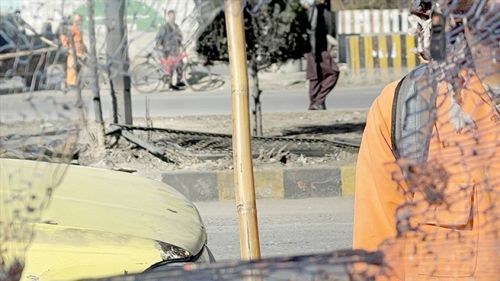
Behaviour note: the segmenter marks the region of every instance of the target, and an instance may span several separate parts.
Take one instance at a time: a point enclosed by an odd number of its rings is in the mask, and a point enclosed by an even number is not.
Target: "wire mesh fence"
[[[166,87],[183,81],[194,90],[210,88],[211,82],[210,71],[199,57],[191,51],[197,34],[204,22],[221,9],[222,2],[180,1],[72,1],[59,0],[40,1],[7,0],[0,3],[0,144],[0,280],[17,280],[21,278],[25,266],[26,252],[40,224],[51,223],[43,221],[43,213],[48,207],[53,193],[62,179],[69,163],[78,156],[82,148],[88,150],[100,145],[104,134],[103,120],[131,124],[130,91],[142,82],[148,84],[162,82]],[[103,116],[100,95],[112,95],[112,116]],[[167,34],[159,34],[160,29],[175,27],[181,38],[172,45],[176,38]],[[167,16],[173,12],[179,17],[167,25]],[[150,54],[155,57],[154,63],[145,64],[144,58]],[[83,147],[80,142],[82,133],[86,143]],[[93,131],[94,120],[98,126],[97,132]],[[25,272],[24,278],[31,278],[29,274]],[[152,77],[158,80],[147,81]],[[142,64],[145,68],[135,67]],[[94,114],[87,115],[88,110]]]
[[[43,211],[47,208],[53,193],[62,179],[67,166],[74,156],[79,133],[79,123],[81,104],[74,91],[63,89],[59,85],[65,75],[65,71],[60,65],[67,59],[67,52],[59,48],[52,35],[47,33],[43,35],[23,19],[19,11],[4,13],[4,6],[10,3],[2,3],[0,18],[0,94],[16,93],[15,97],[8,95],[0,95],[0,128],[0,280],[18,280],[21,276],[24,266],[26,251],[34,236],[34,231],[42,218]],[[54,91],[54,96],[41,93],[41,89]],[[29,159],[37,161],[27,162],[20,159]]]
[[[277,280],[390,280],[405,275],[408,280],[427,280],[431,278],[475,278],[479,280],[497,280],[500,275],[500,139],[498,103],[500,99],[499,39],[500,5],[495,1],[475,1],[454,0],[433,2],[428,10],[419,12],[420,55],[428,61],[403,79],[394,103],[400,106],[392,135],[394,160],[389,164],[392,181],[399,186],[400,204],[395,214],[395,236],[382,243],[377,252],[350,250],[309,256],[207,265],[187,265],[182,269],[165,268],[139,275],[117,277],[113,280]],[[75,155],[80,129],[87,127],[86,97],[93,96],[94,119],[99,122],[99,114],[95,114],[100,94],[111,92],[114,104],[113,122],[127,120],[131,88],[169,86],[181,87],[181,82],[196,87],[209,77],[209,82],[204,89],[211,87],[209,72],[204,70],[203,58],[194,53],[197,38],[223,8],[223,1],[127,1],[126,9],[114,12],[114,20],[109,17],[113,1],[50,1],[2,1],[0,20],[0,92],[20,93],[22,99],[1,96],[0,165],[0,280],[18,280],[22,271],[26,250],[33,236],[34,229],[64,173],[65,168]],[[250,12],[256,12],[264,5],[272,5],[274,1],[249,1]],[[13,158],[39,160],[30,170],[25,167]],[[177,17],[177,25],[167,25],[172,10]],[[182,69],[182,75],[176,72],[181,61],[194,70]],[[44,166],[44,162],[61,163],[56,168]],[[174,62],[164,59],[175,55],[180,59]],[[440,18],[446,20],[446,25],[439,25]],[[393,0],[386,6],[394,7]]]
[[[322,254],[292,257],[265,259],[260,261],[240,262],[223,262],[215,264],[192,264],[176,268],[157,268],[142,274],[102,279],[111,281],[120,280],[231,280],[291,281],[295,280],[314,281],[373,280],[383,266],[382,254],[378,252],[372,253],[363,251],[348,250]]]
[[[444,276],[458,278],[471,275],[479,280],[492,280],[498,278],[500,260],[499,255],[500,244],[498,219],[500,215],[499,196],[500,131],[498,125],[498,80],[499,76],[498,59],[498,38],[485,26],[495,21],[498,29],[500,5],[489,1],[444,1],[436,4],[428,18],[432,26],[429,44],[439,44],[437,21],[445,19],[447,32],[441,38],[446,47],[442,49],[430,47],[429,53],[422,55],[428,57],[430,62],[418,71],[413,71],[401,85],[403,90],[410,92],[400,101],[403,106],[400,122],[401,130],[396,137],[397,165],[399,169],[393,175],[393,180],[398,183],[404,196],[411,199],[404,202],[396,212],[398,239],[406,241],[406,248],[400,250],[406,260],[407,275]]]

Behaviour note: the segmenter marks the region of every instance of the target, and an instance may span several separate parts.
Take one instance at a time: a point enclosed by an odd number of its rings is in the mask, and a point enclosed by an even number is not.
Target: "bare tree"
[[[302,58],[303,54],[307,52],[309,47],[307,39],[307,16],[299,0],[270,0],[268,1],[248,1],[242,9],[244,14],[247,55],[251,79],[251,94],[254,101],[254,109],[252,113],[254,117],[254,134],[258,136],[262,135],[262,114],[260,97],[262,92],[259,85],[258,72],[275,63],[283,63],[289,60]],[[227,42],[224,18],[224,14],[222,10],[200,35],[197,42],[197,51],[209,60],[228,61],[227,48]]]

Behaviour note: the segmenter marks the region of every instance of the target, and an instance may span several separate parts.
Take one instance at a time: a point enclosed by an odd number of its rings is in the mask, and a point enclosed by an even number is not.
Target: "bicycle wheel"
[[[90,68],[85,65],[83,65],[80,70],[78,74],[79,87],[82,89],[90,89],[93,84],[93,79],[92,74]]]
[[[47,89],[52,90],[58,90],[62,88],[66,79],[66,75],[65,70],[63,65],[59,64],[53,64],[55,65],[50,65],[47,69],[47,77],[46,81]]]
[[[149,93],[153,92],[157,90],[162,80],[163,74],[161,68],[152,64],[148,62],[145,62],[138,65],[133,69],[132,74],[132,85],[141,93]]]
[[[207,90],[211,87],[212,83],[212,75],[209,67],[200,64],[194,63],[188,63],[184,70],[183,77],[184,75],[184,80],[188,87],[194,91],[200,91]]]

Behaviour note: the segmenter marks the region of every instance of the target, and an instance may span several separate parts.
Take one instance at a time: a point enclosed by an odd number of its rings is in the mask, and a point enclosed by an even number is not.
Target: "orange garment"
[[[395,214],[396,208],[406,201],[398,189],[397,183],[392,180],[391,168],[386,164],[396,162],[391,149],[391,137],[390,133],[392,104],[398,80],[386,86],[382,91],[381,95],[376,98],[369,111],[356,166],[354,216],[353,247],[359,249],[376,250],[381,242],[396,235],[396,221]]]
[[[66,82],[68,86],[76,86],[77,83],[78,69],[75,70],[74,63],[75,65],[75,57],[73,54],[73,50],[71,45],[71,41],[69,39],[65,34],[61,34],[60,39],[62,44],[68,51],[66,75]],[[72,25],[70,29],[73,39],[74,45],[75,43],[76,55],[79,57],[85,55],[86,51],[81,32],[77,25]]]
[[[391,117],[393,100],[397,81],[385,87],[370,109],[357,163],[355,199],[353,247],[369,250],[381,249],[386,255],[386,261],[392,269],[388,280],[472,280],[500,280],[500,137],[499,114],[477,78],[473,77],[467,83],[457,98],[462,103],[461,109],[473,119],[476,128],[457,132],[451,125],[449,113],[450,99],[446,94],[446,85],[440,84],[437,100],[437,116],[430,142],[427,164],[412,176],[415,181],[398,184],[394,179],[402,176],[395,164],[396,160],[391,150]],[[401,219],[405,213],[397,208],[405,203],[414,203],[405,210],[411,210],[410,225],[418,229],[405,232],[396,237],[397,213]],[[430,183],[436,183],[444,188],[444,202],[430,205],[424,190]],[[406,192],[409,186],[416,187],[415,192]],[[379,247],[385,239],[387,245]]]

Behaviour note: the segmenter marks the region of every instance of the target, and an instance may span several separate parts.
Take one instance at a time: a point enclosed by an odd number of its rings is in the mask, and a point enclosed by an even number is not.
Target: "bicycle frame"
[[[175,73],[178,75],[178,82],[182,82],[188,87],[196,91],[207,89],[207,86],[212,84],[211,73],[204,63],[193,62],[190,58],[189,52],[185,50],[176,55],[170,56],[164,56],[163,52],[155,48],[152,52],[147,53],[144,61],[135,66],[131,74],[133,81],[134,86],[142,93],[148,93],[156,90],[161,82],[165,85],[172,85],[172,80]],[[200,70],[196,68],[199,64],[204,69]],[[200,83],[202,78],[206,78]]]
[[[165,57],[160,60],[160,64],[164,66],[164,69],[167,75],[171,75],[172,73],[172,69],[174,68],[188,56],[187,52],[182,52],[181,54],[174,56],[169,56]]]

